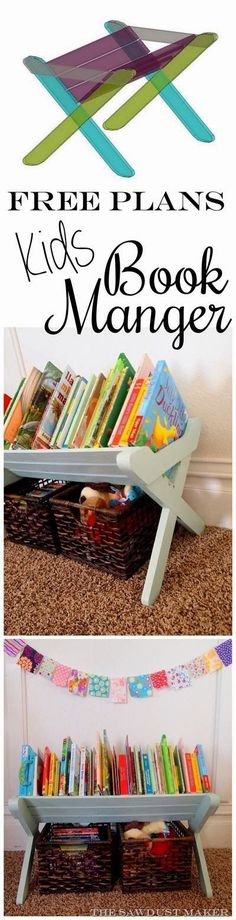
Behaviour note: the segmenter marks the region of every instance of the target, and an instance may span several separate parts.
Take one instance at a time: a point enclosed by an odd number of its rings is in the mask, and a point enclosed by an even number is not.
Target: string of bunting
[[[186,663],[167,669],[163,668],[155,672],[125,677],[109,677],[105,675],[89,674],[57,662],[53,659],[42,654],[21,639],[5,638],[4,643],[4,651],[10,656],[15,658],[17,665],[29,673],[40,675],[56,686],[64,688],[68,691],[80,697],[87,696],[105,698],[115,703],[127,703],[127,695],[137,698],[147,698],[152,696],[154,691],[164,689],[180,690],[190,686],[195,680],[226,667],[232,665],[232,639],[227,639],[201,655],[194,658]]]

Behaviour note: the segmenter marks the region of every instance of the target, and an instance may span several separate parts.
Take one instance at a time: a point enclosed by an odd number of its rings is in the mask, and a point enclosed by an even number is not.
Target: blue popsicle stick
[[[108,166],[117,174],[126,178],[130,178],[135,174],[134,170],[110,140],[92,118],[87,122],[79,128],[79,129],[96,151],[105,161]],[[45,63],[43,59],[35,56],[30,56],[23,60],[25,65],[31,72],[33,72],[39,81],[46,89],[67,115],[71,115],[72,113],[79,105],[78,101],[56,76],[35,72],[34,67],[34,63]]]
[[[173,84],[170,84],[159,93],[161,97],[171,109],[179,120],[183,123],[187,130],[199,141],[208,143],[215,140],[215,136],[190,105],[175,87]],[[111,34],[121,28],[125,28],[125,24],[121,22],[114,24],[110,21],[108,21],[104,24],[107,31]],[[145,79],[152,81],[153,73],[146,75]]]

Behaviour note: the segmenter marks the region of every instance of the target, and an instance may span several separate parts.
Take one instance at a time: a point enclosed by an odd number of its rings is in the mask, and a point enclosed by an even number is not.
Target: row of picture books
[[[21,381],[15,394],[7,406],[4,418],[4,449],[91,448],[125,446],[130,445],[142,446],[147,445],[157,450],[184,434],[188,418],[187,409],[165,361],[160,359],[155,366],[145,353],[136,372],[124,353],[120,353],[111,370],[106,374],[92,374],[88,379],[78,374],[68,365],[63,372],[49,361],[42,372],[34,366],[26,378]]]
[[[105,729],[102,737],[97,733],[96,747],[89,749],[84,746],[80,747],[68,737],[63,739],[61,759],[46,746],[43,754],[34,752],[30,745],[23,745],[19,775],[19,795],[71,796],[113,795],[203,793],[211,791],[211,785],[201,744],[197,744],[193,752],[186,751],[182,740],[174,747],[168,743],[166,735],[162,735],[161,741],[152,747],[148,746],[145,750],[137,746],[131,747],[127,736],[123,752],[117,753],[115,748],[110,747]]]

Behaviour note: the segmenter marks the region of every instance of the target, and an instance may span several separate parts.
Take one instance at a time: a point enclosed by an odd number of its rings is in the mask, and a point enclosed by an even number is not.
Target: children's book
[[[88,429],[85,441],[83,445],[85,447],[93,447],[95,443],[98,432],[108,406],[110,397],[114,387],[115,382],[118,382],[119,374],[127,367],[129,368],[131,375],[134,375],[134,370],[124,353],[120,353],[113,367],[109,373],[107,379],[103,388],[94,414]]]
[[[16,390],[13,396],[11,397],[6,409],[4,411],[4,420],[3,418],[4,426],[4,430],[7,421],[12,413],[15,403],[19,396],[19,394],[22,390],[24,386],[26,377],[23,377],[20,381]]]
[[[62,749],[61,764],[60,776],[59,795],[65,795],[68,793],[69,775],[70,763],[71,743],[71,739],[69,736],[63,739]]]
[[[97,793],[100,794],[102,793],[103,784],[102,765],[102,747],[101,740],[99,732],[97,732],[96,741],[96,755],[97,777]]]
[[[119,782],[120,784],[120,795],[128,795],[129,791],[128,782],[127,765],[126,754],[122,753],[118,755]]]
[[[174,758],[174,751],[173,746],[169,744],[169,753],[172,775],[174,783],[175,790],[175,794],[179,794],[179,788],[178,775],[176,766]]]
[[[66,412],[64,423],[61,428],[59,435],[57,439],[57,447],[60,448],[64,447],[64,442],[70,429],[76,414],[78,411],[80,406],[86,389],[87,383],[87,379],[83,377],[80,378],[76,393],[74,398],[68,407],[68,412],[67,409],[67,403],[65,408]]]
[[[115,423],[133,378],[133,373],[132,375],[128,366],[119,375],[117,383],[114,383],[114,388],[109,400],[107,408],[100,426],[98,432],[94,446],[97,447],[106,447],[107,445]]]
[[[49,773],[48,788],[48,796],[52,796],[54,793],[54,788],[55,772],[56,760],[56,756],[55,752],[51,752],[50,757]]]
[[[158,790],[157,785],[155,767],[154,761],[153,752],[150,746],[148,746],[147,751],[148,760],[149,764],[150,777],[151,781],[152,789],[153,794],[156,794]]]
[[[161,793],[165,793],[168,791],[167,788],[165,773],[163,756],[161,746],[162,745],[158,744],[156,746],[157,761],[159,769],[160,785],[160,791]]]
[[[43,415],[36,432],[32,445],[32,449],[47,449],[50,445],[51,439],[69,395],[75,379],[75,374],[71,367],[67,366],[59,381],[55,387],[53,393],[48,401]]]
[[[144,775],[145,788],[146,794],[153,794],[153,790],[151,777],[149,760],[148,753],[146,752],[142,752],[143,767]]]
[[[140,405],[144,397],[148,387],[150,378],[147,375],[144,379],[140,379],[137,385],[137,392],[136,399],[130,412],[130,414],[125,426],[119,442],[120,446],[126,446],[130,443],[130,439],[134,424],[137,414]]]
[[[85,747],[81,747],[80,758],[80,765],[79,786],[79,796],[84,796],[86,793],[86,767],[87,751]]]
[[[30,745],[22,745],[20,766],[19,773],[19,796],[29,796],[33,795],[34,783],[35,762],[36,754]]]
[[[60,795],[59,794],[59,790],[60,772],[60,762],[58,758],[56,758],[55,768],[54,781],[53,795],[56,796]]]
[[[191,753],[192,768],[193,772],[195,787],[197,793],[201,793],[202,791],[202,787],[199,769],[198,765],[197,756],[195,753]]]
[[[63,408],[57,424],[52,435],[50,443],[50,448],[55,448],[61,445],[58,443],[60,436],[64,435],[65,429],[65,425],[68,418],[69,413],[71,412],[71,416],[70,421],[72,420],[76,394],[80,385],[81,378],[80,375],[76,376],[65,404]]]
[[[68,793],[73,796],[78,795],[78,786],[79,766],[80,754],[78,746],[73,742],[71,745],[70,769],[69,776]]]
[[[95,380],[88,400],[83,412],[74,438],[72,443],[72,447],[78,448],[83,446],[84,441],[88,427],[89,426],[96,408],[102,389],[102,388],[105,383],[105,377],[101,372]]]
[[[5,440],[12,444],[16,437],[25,415],[30,406],[42,376],[41,371],[34,367],[33,367],[25,379],[21,383],[11,403],[7,417],[4,423],[4,436]]]
[[[48,746],[47,745],[44,749],[43,762],[43,767],[42,788],[42,795],[48,795],[49,776],[50,766],[50,750]]]
[[[103,732],[103,743],[102,747],[103,753],[103,793],[109,795],[111,794],[111,779],[110,756],[110,751],[106,729]]]
[[[33,794],[34,796],[38,795],[42,795],[43,768],[44,761],[42,752],[38,749],[35,756],[34,776],[33,789]]]
[[[198,762],[199,769],[203,791],[207,792],[211,792],[211,784],[207,770],[203,749],[201,744],[197,744],[193,752],[196,753]]]
[[[188,421],[188,414],[187,409],[170,372],[165,361],[159,361],[150,380],[147,392],[141,404],[134,423],[132,431],[130,433],[130,443],[139,446],[149,445],[155,452],[183,435]]]
[[[185,788],[185,792],[190,792],[190,786],[189,777],[186,760],[185,751],[182,739],[181,739],[178,745],[179,754],[183,773]]]
[[[185,757],[189,780],[190,792],[196,792],[196,788],[194,779],[194,775],[193,771],[191,753],[189,752],[185,752]]]
[[[109,441],[109,446],[118,446],[120,442],[120,438],[123,432],[139,392],[141,383],[145,377],[147,377],[153,373],[154,367],[152,362],[146,353],[144,354],[136,373],[133,379],[121,410]]]
[[[59,381],[62,373],[56,366],[49,361],[46,365],[32,399],[30,405],[25,414],[15,439],[13,446],[20,447],[24,449],[30,449],[36,433],[36,431],[41,420],[47,404],[54,390],[56,385]]]
[[[185,791],[185,787],[183,774],[180,756],[177,745],[176,747],[175,745],[174,752],[174,758],[177,771],[178,781],[179,793],[184,793]]]
[[[168,745],[166,735],[163,735],[161,739],[161,747],[163,758],[165,775],[167,791],[170,794],[175,794],[175,789],[174,782],[172,773],[171,764]]]
[[[81,419],[91,393],[91,391],[96,381],[96,376],[93,374],[86,385],[80,401],[73,415],[69,428],[63,442],[62,447],[65,448],[72,448],[74,438],[77,431],[78,426]]]

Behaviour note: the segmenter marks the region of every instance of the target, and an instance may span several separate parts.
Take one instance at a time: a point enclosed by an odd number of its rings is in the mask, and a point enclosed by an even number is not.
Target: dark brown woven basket
[[[123,891],[127,892],[187,889],[191,887],[192,856],[194,835],[179,822],[168,822],[172,836],[155,838],[150,840],[124,839],[124,829],[119,825],[120,843],[120,871]]]
[[[78,845],[78,849],[64,842],[60,843],[53,838],[53,828],[51,824],[46,824],[42,831],[38,836],[36,846],[38,854],[39,888],[41,894],[56,892],[80,892],[89,890],[94,891],[110,891],[115,881],[114,841],[109,825],[101,825],[99,829],[101,839]]]
[[[35,488],[42,488],[51,481],[47,480],[30,480],[27,478],[6,486],[4,493],[4,522],[8,538],[12,541],[19,543],[23,543],[31,547],[39,548],[55,554],[60,552],[60,543],[48,495],[40,498],[29,498],[27,494]],[[58,491],[65,487],[65,483],[58,483]]]
[[[61,496],[50,499],[55,518],[61,546],[61,550],[64,555],[100,568],[121,578],[127,578],[140,568],[149,557],[153,544],[160,514],[160,510],[155,502],[146,495],[142,495],[134,501],[109,509],[98,509],[91,515],[85,510],[80,502],[80,494],[84,484],[79,484],[67,487]],[[89,522],[92,516],[93,521],[92,526]]]

